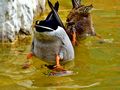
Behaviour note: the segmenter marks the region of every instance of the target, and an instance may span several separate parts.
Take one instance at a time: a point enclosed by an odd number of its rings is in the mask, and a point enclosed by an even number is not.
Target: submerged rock
[[[33,20],[33,18],[36,12],[37,11],[41,13],[42,13],[42,12],[45,8],[45,0],[0,0],[0,41],[7,41],[5,40],[14,41],[16,37],[16,36],[20,31],[25,34],[27,35],[31,34],[31,27]]]

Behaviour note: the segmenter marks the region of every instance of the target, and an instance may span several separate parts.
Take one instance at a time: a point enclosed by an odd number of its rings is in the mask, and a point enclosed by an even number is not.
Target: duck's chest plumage
[[[73,60],[74,56],[74,51],[71,43],[66,33],[63,28],[59,27],[58,28],[58,29],[54,31],[50,32],[45,32],[39,33],[41,32],[35,32],[34,35],[33,42],[32,51],[36,57],[37,56],[39,58],[48,62],[54,63],[55,62],[55,58],[57,54],[60,56],[63,62],[66,61]]]

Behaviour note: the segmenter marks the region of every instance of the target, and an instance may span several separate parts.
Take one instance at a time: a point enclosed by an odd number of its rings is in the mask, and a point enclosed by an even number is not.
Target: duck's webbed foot
[[[32,64],[28,61],[26,62],[22,65],[23,70],[24,69],[26,69],[30,67],[31,65]]]
[[[23,69],[26,69],[30,67],[31,65],[30,61],[28,60],[32,58],[33,54],[31,51],[28,55],[27,53],[27,60],[22,66]]]
[[[57,66],[55,65],[53,70],[56,71],[67,71],[60,65],[61,66]]]
[[[45,67],[46,67],[51,70],[56,71],[65,71],[65,70],[62,66],[50,65],[46,65],[45,63]]]
[[[58,55],[56,55],[56,65],[48,65],[47,67],[52,70],[55,71],[59,71],[57,72],[61,71],[65,71],[65,70],[60,64],[60,56]]]
[[[56,65],[55,65],[53,70],[60,71],[64,70],[62,66],[60,64],[60,56],[58,55],[56,55]]]

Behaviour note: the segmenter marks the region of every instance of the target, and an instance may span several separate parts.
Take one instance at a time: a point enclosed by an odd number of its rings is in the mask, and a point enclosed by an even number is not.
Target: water
[[[29,53],[30,49],[31,39],[28,38],[26,39],[21,40],[15,44],[11,45],[7,44],[0,44],[0,90],[82,90],[80,89],[87,90],[119,90],[120,88],[120,57],[120,26],[120,4],[119,0],[89,0],[84,0],[84,2],[82,3],[88,4],[93,3],[94,9],[92,13],[93,20],[96,32],[100,34],[104,39],[105,40],[101,41],[98,39],[94,37],[89,37],[85,40],[80,43],[76,48],[75,46],[75,58],[74,67],[69,69],[74,71],[74,74],[69,76],[61,77],[49,77],[45,74],[43,74],[48,72],[47,68],[43,67],[44,62],[34,57],[30,60],[31,65],[30,68],[26,69],[22,69],[22,64],[27,61],[26,57],[27,53]],[[69,3],[66,8],[63,2],[62,5],[62,9],[59,13],[64,20],[66,16],[70,7]],[[71,64],[66,65],[67,69],[68,68],[74,63],[69,63]],[[62,14],[64,11],[65,15]],[[58,1],[62,2],[62,0]],[[66,4],[67,0],[65,3]]]

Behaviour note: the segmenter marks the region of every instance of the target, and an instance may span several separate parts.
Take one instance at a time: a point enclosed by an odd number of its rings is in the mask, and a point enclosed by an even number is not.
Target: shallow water
[[[120,4],[119,0],[90,0],[88,3],[88,0],[84,0],[84,3],[87,4],[93,3],[94,9],[92,13],[93,20],[96,32],[100,34],[104,39],[104,42],[94,37],[89,37],[85,40],[81,41],[81,43],[76,47],[75,48],[75,55],[74,68],[73,66],[73,62],[72,62],[65,66],[67,68],[73,71],[74,73],[73,75],[62,77],[50,77],[44,74],[49,72],[47,68],[43,67],[44,62],[34,57],[30,60],[31,65],[32,64],[30,68],[26,69],[22,69],[22,64],[27,61],[26,57],[27,53],[29,53],[30,49],[31,39],[25,39],[21,40],[15,44],[11,45],[7,44],[8,43],[0,44],[0,90],[82,90],[80,89],[89,90],[119,90],[120,88],[120,57],[120,8]],[[69,11],[70,5],[66,5],[68,6],[68,10],[66,9],[61,11],[60,12],[61,17],[65,18],[66,16],[62,14],[63,12],[67,14],[66,10]]]

